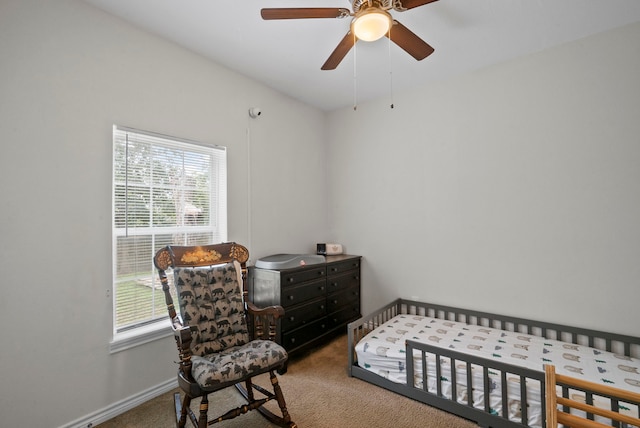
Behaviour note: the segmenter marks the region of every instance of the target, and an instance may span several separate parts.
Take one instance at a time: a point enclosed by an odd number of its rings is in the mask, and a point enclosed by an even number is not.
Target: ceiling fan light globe
[[[369,9],[364,11],[356,16],[352,23],[352,31],[359,40],[366,41],[375,41],[387,34],[391,25],[391,16],[385,11],[376,9],[374,10]]]

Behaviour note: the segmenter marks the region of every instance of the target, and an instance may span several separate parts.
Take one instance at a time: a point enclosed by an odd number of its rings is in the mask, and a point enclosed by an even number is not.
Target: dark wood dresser
[[[249,267],[248,286],[249,300],[261,307],[272,305],[282,305],[285,310],[285,317],[279,322],[276,340],[292,355],[308,350],[338,334],[346,332],[346,324],[360,317],[360,267],[361,257],[352,255],[325,256],[327,262],[288,269],[268,269]]]

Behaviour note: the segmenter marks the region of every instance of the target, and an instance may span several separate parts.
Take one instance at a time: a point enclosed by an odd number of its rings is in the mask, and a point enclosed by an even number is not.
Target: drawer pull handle
[[[291,338],[290,341],[292,344],[295,343],[296,339],[295,341],[295,338]]]
[[[291,316],[290,318],[289,316],[289,319],[292,323],[295,319],[295,317]]]
[[[336,304],[338,303],[338,300],[333,300],[333,303]]]
[[[294,300],[294,296],[293,295],[289,295],[291,296],[288,296],[289,301],[290,300]]]
[[[324,305],[320,305],[320,309],[324,310],[325,308],[325,306]]]
[[[320,291],[324,291],[325,290],[325,286],[320,286],[319,289]]]

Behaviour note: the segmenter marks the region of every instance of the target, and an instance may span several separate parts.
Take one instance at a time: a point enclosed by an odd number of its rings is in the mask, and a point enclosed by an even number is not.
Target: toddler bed
[[[632,427],[640,420],[640,338],[596,331],[407,300],[400,299],[348,325],[350,375],[471,420],[484,427],[547,427],[546,389],[559,390],[559,395],[585,404],[569,411],[583,420],[593,420],[609,426]],[[585,382],[570,387],[545,384],[545,366],[554,367],[560,379],[571,378],[603,384],[611,391],[594,391],[584,387]],[[602,407],[625,416],[625,422],[617,422],[585,406]],[[629,391],[623,401],[611,398],[617,390]],[[547,381],[556,380],[556,376],[547,376]],[[552,403],[565,404],[560,398]]]

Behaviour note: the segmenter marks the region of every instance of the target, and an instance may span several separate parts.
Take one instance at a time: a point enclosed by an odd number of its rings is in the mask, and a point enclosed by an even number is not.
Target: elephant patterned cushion
[[[242,278],[233,262],[226,264],[202,267],[174,268],[175,284],[182,318],[194,331],[191,349],[194,355],[203,355],[222,350],[226,348],[246,344],[249,340],[248,332],[244,314],[244,306],[238,278]]]
[[[249,372],[256,374],[265,372],[282,361],[287,359],[287,353],[282,347],[273,341],[265,340],[254,340],[247,344],[232,347],[226,350],[217,353],[213,353],[203,357],[196,356],[192,357],[192,373],[197,383],[204,389],[211,388],[218,389],[226,384],[234,384]]]

